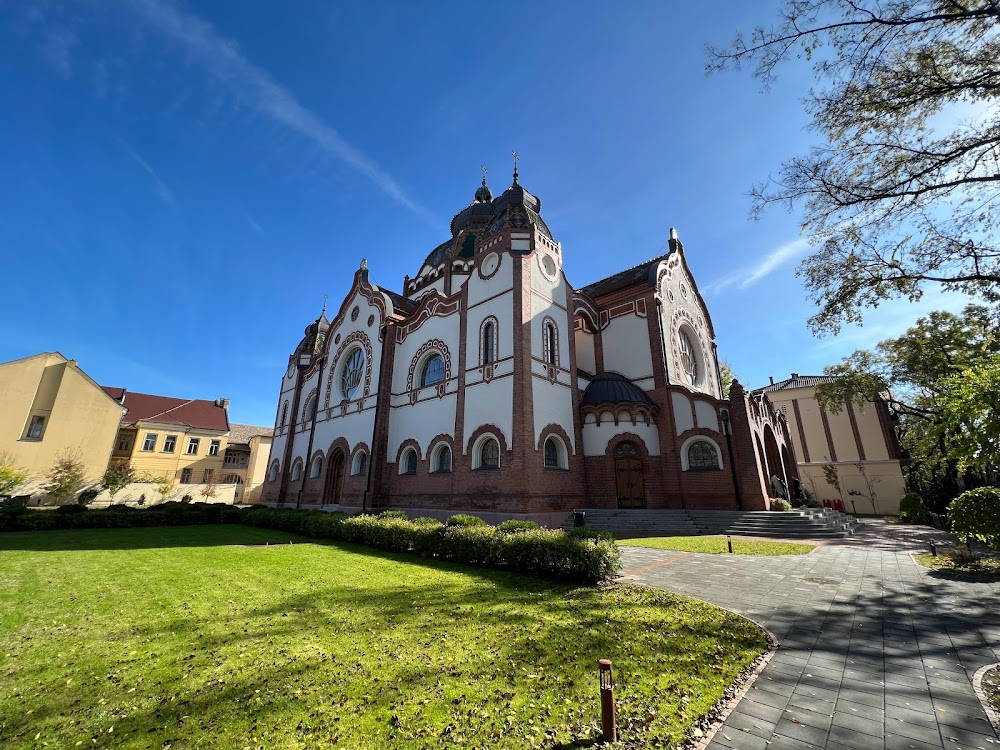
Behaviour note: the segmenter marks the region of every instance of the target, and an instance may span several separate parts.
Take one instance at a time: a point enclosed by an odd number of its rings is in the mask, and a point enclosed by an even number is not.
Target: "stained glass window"
[[[345,399],[352,399],[357,392],[364,373],[365,359],[364,352],[359,348],[355,348],[350,354],[344,365],[341,376],[341,393]]]

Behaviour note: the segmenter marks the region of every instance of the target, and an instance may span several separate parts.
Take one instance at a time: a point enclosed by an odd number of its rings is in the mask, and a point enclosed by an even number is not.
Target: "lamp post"
[[[603,740],[607,742],[617,742],[617,732],[613,686],[612,661],[607,659],[600,659],[599,664],[601,707],[601,716]]]
[[[726,437],[727,448],[732,476],[734,489],[739,510],[743,510],[741,492],[739,485],[732,447],[731,439],[730,420],[730,415],[728,410],[722,409],[720,415],[723,425],[724,433]]]

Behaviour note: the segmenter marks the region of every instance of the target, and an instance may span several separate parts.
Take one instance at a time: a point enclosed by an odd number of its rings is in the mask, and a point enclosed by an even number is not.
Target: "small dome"
[[[478,188],[475,194],[475,201],[478,203],[490,203],[493,199],[492,193],[487,185],[485,175],[482,181],[482,185]]]
[[[623,376],[614,372],[605,372],[596,375],[587,387],[580,402],[580,406],[605,404],[632,403],[652,406],[653,402],[645,391]]]

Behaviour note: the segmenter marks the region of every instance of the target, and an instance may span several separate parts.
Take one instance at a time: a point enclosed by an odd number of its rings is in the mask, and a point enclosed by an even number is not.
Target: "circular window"
[[[492,252],[485,256],[482,262],[482,274],[485,276],[490,276],[497,270],[500,260],[496,252]]]
[[[543,255],[541,261],[541,266],[545,275],[551,279],[555,277],[557,272],[557,267],[555,262],[550,255]]]
[[[353,398],[358,390],[364,373],[365,365],[365,355],[361,348],[355,348],[349,354],[342,369],[340,382],[341,392],[344,398],[349,400]]]
[[[681,367],[686,379],[690,384],[695,385],[699,382],[699,367],[697,351],[686,331],[681,328],[678,332],[678,343],[680,355],[680,361]]]

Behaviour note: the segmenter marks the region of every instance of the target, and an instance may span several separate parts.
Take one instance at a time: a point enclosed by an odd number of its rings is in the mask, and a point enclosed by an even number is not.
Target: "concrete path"
[[[977,669],[1000,660],[1000,584],[952,580],[915,565],[909,551],[927,551],[930,539],[945,540],[942,532],[870,522],[851,539],[828,542],[806,556],[756,557],[697,554],[622,547],[626,580],[693,596],[742,614],[769,629],[779,641],[779,649],[709,743],[710,749],[782,750],[814,748],[868,750],[921,750],[928,748],[1000,750],[1000,742],[971,686]]]

